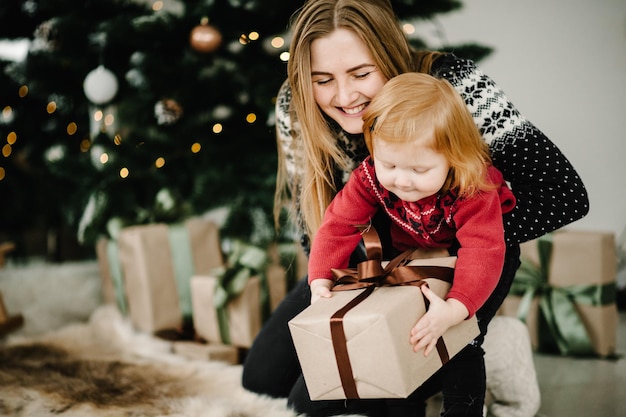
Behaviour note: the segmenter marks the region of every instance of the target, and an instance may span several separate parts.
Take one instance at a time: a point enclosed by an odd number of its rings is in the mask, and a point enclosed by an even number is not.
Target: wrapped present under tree
[[[193,312],[195,320],[194,325],[197,335],[211,343],[220,343],[247,348],[251,345],[263,323],[286,294],[288,284],[286,270],[279,262],[281,258],[275,255],[276,247],[267,250],[235,239],[227,245],[229,254],[225,265],[212,271],[209,275],[195,275],[191,281]]]
[[[615,242],[613,233],[574,231],[561,231],[546,235],[538,239],[522,244],[522,263],[517,273],[509,295],[500,310],[503,314],[518,317],[528,325],[533,347],[538,351],[565,355],[610,357],[615,354],[618,320],[616,304],[616,265]]]
[[[104,301],[115,302],[122,313],[127,314],[135,327],[142,331],[151,332],[179,328],[192,320],[191,277],[197,274],[210,273],[213,269],[223,266],[223,260],[218,227],[213,222],[199,218],[191,218],[183,223],[168,225],[159,223],[126,227],[120,230],[114,239],[100,240],[96,246],[103,284]]]

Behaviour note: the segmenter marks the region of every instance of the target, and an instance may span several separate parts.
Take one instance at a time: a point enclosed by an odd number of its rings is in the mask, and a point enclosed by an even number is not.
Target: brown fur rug
[[[0,348],[0,416],[44,417],[49,416],[80,417],[161,416],[209,417],[294,417],[294,413],[286,408],[285,401],[258,396],[244,390],[240,384],[241,367],[218,362],[190,360],[171,353],[171,343],[143,334],[137,334],[113,307],[102,307],[95,311],[88,323],[71,325],[45,335],[30,339],[24,337],[12,338]]]

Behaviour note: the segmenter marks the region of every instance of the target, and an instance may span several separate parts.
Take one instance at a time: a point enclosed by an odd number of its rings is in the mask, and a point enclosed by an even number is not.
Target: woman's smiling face
[[[323,112],[333,119],[346,131],[353,134],[362,133],[362,113],[371,100],[380,90],[387,81],[375,64],[374,60],[365,43],[354,33],[346,29],[336,29],[330,35],[314,40],[311,45],[311,80],[313,84],[313,92],[315,101]]]

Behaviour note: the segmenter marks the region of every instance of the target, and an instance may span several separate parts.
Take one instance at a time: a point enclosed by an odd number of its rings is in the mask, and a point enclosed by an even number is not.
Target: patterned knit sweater
[[[458,195],[458,190],[454,189],[444,193],[440,193],[412,202],[403,201],[383,187],[377,178],[373,160],[369,157],[356,168],[346,185],[335,197],[326,211],[323,223],[313,241],[308,265],[309,279],[332,279],[331,268],[347,269],[351,253],[362,238],[356,225],[368,224],[378,210],[384,210],[391,220],[391,241],[394,247],[400,251],[412,248],[449,248],[456,239],[461,247],[458,251],[453,283],[447,297],[456,299],[465,305],[471,316],[482,306],[497,284],[504,262],[505,248],[502,213],[511,211],[515,204],[515,197],[504,181],[501,173],[493,167],[488,168],[488,181],[498,187],[492,190],[483,191],[467,197]]]
[[[521,243],[538,237],[584,217],[589,209],[587,192],[575,169],[557,147],[536,127],[524,118],[508,99],[502,90],[471,61],[448,54],[436,60],[431,71],[432,75],[447,79],[463,97],[484,139],[490,147],[493,165],[501,171],[515,194],[517,201],[515,208],[504,216],[505,238],[508,243]],[[278,139],[286,158],[286,167],[290,178],[298,178],[302,168],[302,148],[296,126],[292,125],[289,112],[291,93],[288,83],[284,83],[278,94],[276,106],[276,120]],[[345,184],[352,170],[368,155],[362,135],[350,135],[331,122],[334,127],[339,144],[355,163],[349,171],[337,172],[338,184]],[[308,237],[303,233],[302,242],[306,250],[308,246]],[[296,210],[299,204],[296,194]]]

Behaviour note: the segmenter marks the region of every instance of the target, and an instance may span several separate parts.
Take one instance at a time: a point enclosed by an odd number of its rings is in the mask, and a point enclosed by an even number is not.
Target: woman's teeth
[[[367,104],[363,104],[356,107],[350,108],[342,108],[342,110],[346,113],[350,115],[358,114],[360,112],[365,108]]]

